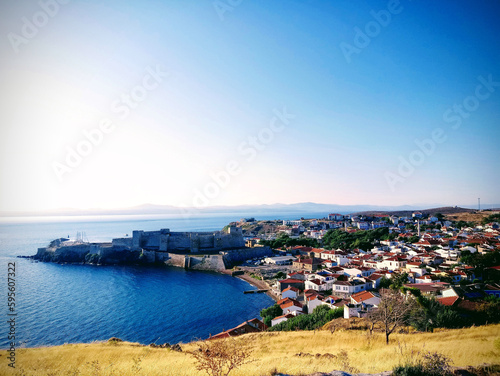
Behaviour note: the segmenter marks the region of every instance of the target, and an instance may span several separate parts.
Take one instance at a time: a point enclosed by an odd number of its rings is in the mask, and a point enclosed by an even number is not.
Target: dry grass
[[[461,221],[472,222],[476,224],[477,225],[481,224],[482,220],[492,214],[497,213],[496,211],[488,211],[484,212],[470,212],[458,213],[446,214],[444,215],[445,219],[455,221]]]
[[[385,345],[383,334],[377,333],[370,337],[366,331],[358,330],[337,330],[333,334],[329,331],[275,332],[246,335],[242,337],[252,347],[252,361],[230,374],[235,376],[270,375],[274,370],[295,375],[329,371],[347,366],[344,358],[342,362],[334,357],[316,355],[330,354],[337,355],[343,350],[347,351],[349,364],[364,372],[377,372],[391,369],[403,360],[413,350],[439,352],[450,358],[454,366],[475,366],[485,363],[498,363],[500,358],[500,325],[485,326],[454,330],[441,330],[431,333],[393,334],[389,345]],[[51,375],[84,376],[102,375],[106,376],[159,375],[203,375],[195,367],[194,358],[185,352],[196,349],[195,343],[182,345],[184,352],[152,348],[130,343],[94,343],[40,348],[19,349],[17,353],[16,371],[7,367],[6,351],[0,351],[0,375],[46,376]],[[299,352],[307,355],[296,356]]]

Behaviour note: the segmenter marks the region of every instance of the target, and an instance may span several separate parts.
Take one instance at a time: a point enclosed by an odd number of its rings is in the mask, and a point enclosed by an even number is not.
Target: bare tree
[[[380,323],[385,332],[387,345],[389,342],[389,337],[398,326],[402,326],[409,314],[415,307],[415,302],[412,297],[408,297],[402,294],[397,290],[389,290],[385,289],[380,291],[381,301],[377,308],[373,309],[369,314],[368,320],[371,324],[372,330],[375,323]]]
[[[197,362],[196,368],[201,371],[205,371],[210,376],[226,376],[234,369],[248,362],[251,351],[247,344],[241,340],[229,339],[208,340],[201,342],[199,342],[197,350],[190,353],[194,357]]]

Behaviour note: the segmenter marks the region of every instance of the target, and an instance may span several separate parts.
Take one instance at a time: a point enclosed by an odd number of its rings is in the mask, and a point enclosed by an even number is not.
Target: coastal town
[[[211,339],[229,337],[246,333],[266,330],[301,315],[311,314],[317,307],[324,306],[334,309],[343,308],[343,319],[365,317],[380,304],[382,291],[390,286],[415,292],[430,299],[434,299],[441,305],[452,309],[463,317],[474,317],[479,312],[483,312],[488,302],[500,297],[500,211],[462,211],[458,208],[444,208],[433,210],[396,214],[372,213],[348,215],[330,212],[325,218],[289,220],[258,221],[254,218],[245,218],[230,225],[241,227],[248,247],[272,247],[275,256],[250,259],[233,269],[233,275],[238,275],[259,288],[259,292],[265,291],[275,299],[279,314],[260,320],[256,318],[211,337]]]

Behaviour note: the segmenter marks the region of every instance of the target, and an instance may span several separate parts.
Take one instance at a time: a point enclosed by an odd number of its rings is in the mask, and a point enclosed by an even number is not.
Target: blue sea
[[[174,215],[118,216],[0,218],[0,304],[4,313],[0,331],[0,348],[8,348],[9,316],[7,296],[8,290],[8,263],[15,263],[15,314],[15,334],[17,347],[58,345],[66,343],[85,343],[117,337],[127,341],[138,342],[143,344],[188,342],[195,339],[204,339],[259,315],[260,310],[273,304],[272,299],[264,294],[243,294],[244,290],[254,289],[248,283],[233,277],[212,272],[188,271],[180,268],[164,267],[66,265],[36,262],[29,259],[15,258],[19,255],[34,255],[39,247],[44,247],[53,239],[70,236],[74,238],[78,232],[84,232],[88,241],[108,241],[117,237],[131,236],[133,230],[155,230],[166,228],[176,231],[210,231],[219,230],[230,222],[251,215],[246,214],[200,214],[195,217],[179,218]],[[282,219],[297,219],[304,215],[290,213]],[[280,216],[260,215],[256,219],[274,219]],[[306,215],[310,217],[323,217],[324,213]]]

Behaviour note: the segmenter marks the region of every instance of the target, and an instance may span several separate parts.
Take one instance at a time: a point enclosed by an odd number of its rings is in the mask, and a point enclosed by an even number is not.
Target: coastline
[[[267,282],[253,278],[247,274],[246,273],[244,274],[235,276],[235,277],[240,279],[259,289],[267,290],[265,294],[271,297],[276,303],[279,299],[279,297],[272,293],[272,289]]]

